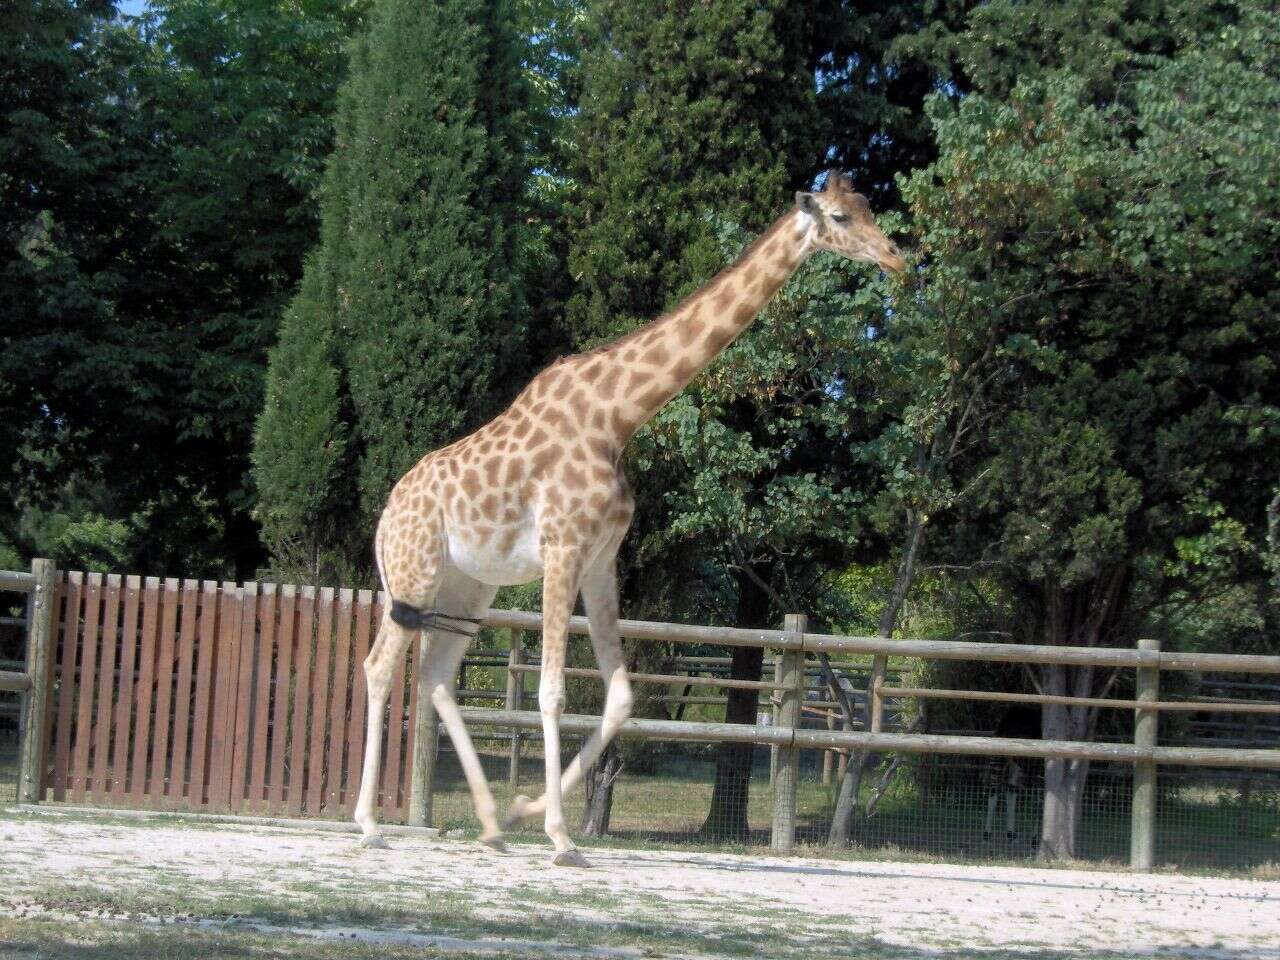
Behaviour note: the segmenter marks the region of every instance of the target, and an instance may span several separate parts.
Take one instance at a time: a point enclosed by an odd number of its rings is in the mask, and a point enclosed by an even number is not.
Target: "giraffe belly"
[[[458,570],[480,582],[496,586],[523,584],[539,579],[543,572],[538,533],[533,522],[516,526],[514,540],[509,536],[511,528],[498,528],[494,534],[481,541],[448,530],[449,559]]]

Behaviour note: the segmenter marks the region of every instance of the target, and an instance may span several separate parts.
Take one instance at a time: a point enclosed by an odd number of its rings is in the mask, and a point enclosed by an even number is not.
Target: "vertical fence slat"
[[[353,815],[357,801],[363,765],[364,746],[367,722],[366,713],[366,686],[363,663],[369,652],[370,642],[371,609],[373,605],[373,595],[371,590],[360,590],[356,595],[356,612],[355,639],[351,659],[351,678],[352,694],[346,740],[347,744],[347,757],[344,781],[344,793],[343,808],[348,817]]]
[[[112,755],[111,792],[116,799],[126,799],[128,792],[131,751],[137,747],[131,734],[137,659],[139,606],[141,595],[141,577],[131,574],[124,579],[124,606],[121,631],[121,642],[119,692],[115,715],[116,745]]]
[[[407,665],[403,658],[401,663],[394,666],[387,719],[387,730],[385,742],[386,758],[382,768],[382,798],[379,803],[385,815],[399,819],[403,815],[400,783],[402,766],[402,756],[407,710],[405,703],[405,690]],[[377,596],[377,606],[374,612],[374,623],[381,625],[385,593],[379,592]]]
[[[242,595],[233,582],[222,582],[220,593],[217,656],[214,673],[215,679],[214,707],[211,719],[213,734],[211,746],[210,807],[222,812],[230,808],[231,788],[231,775],[234,750],[236,695],[239,670]]]
[[[106,584],[101,625],[102,642],[96,695],[95,736],[91,777],[93,803],[103,803],[110,790],[111,765],[110,760],[113,725],[111,721],[116,677],[116,650],[119,627],[121,577],[115,574],[108,574],[105,579]]]
[[[96,683],[97,654],[102,594],[102,574],[88,573],[85,591],[85,622],[82,640],[83,649],[78,681],[77,714],[70,780],[70,797],[73,802],[84,802],[90,788],[90,756],[92,745],[94,694]]]
[[[156,688],[151,757],[151,773],[147,793],[161,803],[167,792],[167,776],[172,716],[175,641],[179,596],[179,580],[168,577],[163,583],[162,612],[156,655]]]
[[[62,620],[55,728],[54,761],[54,800],[63,801],[67,795],[70,760],[71,733],[74,701],[77,686],[76,674],[81,648],[80,620],[83,580],[82,572],[74,571],[65,575],[63,614]]]
[[[147,577],[144,584],[142,628],[138,649],[139,674],[136,696],[135,723],[133,733],[133,756],[129,790],[131,805],[139,806],[146,791],[148,762],[150,750],[155,668],[160,617],[161,583],[157,577]]]
[[[196,809],[204,807],[210,800],[210,750],[215,723],[211,712],[218,637],[218,608],[220,600],[217,583],[213,581],[203,581],[200,586],[197,660],[196,665],[194,701],[192,708],[191,756],[190,761],[190,787],[188,793],[188,806]]]
[[[232,811],[239,812],[243,809],[247,794],[247,766],[251,743],[250,729],[257,634],[257,621],[259,605],[259,583],[245,583],[240,593],[242,606],[238,636],[238,669],[234,675],[236,695],[232,699],[233,716],[229,803]]]
[[[319,591],[319,623],[316,641],[316,658],[312,690],[311,741],[309,746],[306,803],[308,813],[316,817],[321,811],[323,800],[325,765],[325,739],[328,726],[328,697],[330,665],[332,658],[334,603],[334,589],[325,587]]]
[[[196,622],[199,584],[194,579],[182,581],[180,622],[174,654],[177,671],[174,695],[172,748],[172,759],[166,793],[166,806],[172,809],[182,806],[188,783],[187,769],[191,754],[190,743],[191,695],[195,655]]]
[[[332,695],[328,714],[329,740],[325,801],[328,812],[336,816],[341,807],[343,780],[343,758],[345,746],[353,619],[353,589],[344,588],[339,591],[334,659]]]
[[[277,603],[276,583],[262,583],[258,606],[258,646],[253,683],[256,689],[250,722],[252,750],[249,759],[246,812],[260,812],[265,809],[266,797],[267,754],[273,655],[276,638],[275,624]]]
[[[309,726],[308,719],[311,697],[311,668],[315,643],[314,631],[316,607],[316,593],[313,586],[302,587],[298,604],[299,610],[296,638],[297,652],[295,659],[294,686],[288,778],[288,813],[296,816],[302,814],[305,796],[305,775]]]
[[[292,584],[281,587],[279,603],[279,625],[277,633],[275,670],[272,688],[272,715],[267,810],[272,813],[282,812],[284,797],[285,761],[289,740],[289,710],[292,686],[292,654],[295,643],[296,589]]]

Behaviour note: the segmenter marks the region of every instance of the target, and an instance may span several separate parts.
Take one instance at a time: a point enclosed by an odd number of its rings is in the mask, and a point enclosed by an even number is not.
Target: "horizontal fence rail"
[[[1161,670],[1280,674],[1280,657],[1271,656],[1147,651],[1123,648],[1082,647],[885,638],[719,627],[706,627],[646,621],[619,620],[619,635],[632,639],[730,646],[762,647],[804,653],[845,653],[950,660],[975,660],[987,662],[1122,667],[1154,667]],[[490,609],[485,621],[487,626],[541,631],[541,614],[519,611]],[[568,629],[571,634],[589,635],[587,617],[570,617]]]
[[[1099,761],[1153,761],[1160,764],[1224,767],[1280,769],[1280,750],[1221,749],[1176,747],[1140,747],[1136,745],[1078,741],[1049,741],[990,737],[844,731],[688,721],[669,721],[631,718],[624,723],[619,734],[625,738],[678,741],[752,743],[788,748],[835,749],[988,757],[1088,759]],[[542,722],[539,712],[462,707],[463,716],[472,723],[540,730]],[[599,726],[599,718],[581,715],[563,715],[560,728],[567,733],[587,735]]]

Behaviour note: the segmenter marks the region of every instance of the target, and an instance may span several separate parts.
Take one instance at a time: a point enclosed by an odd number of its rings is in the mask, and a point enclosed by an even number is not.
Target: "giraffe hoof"
[[[504,818],[502,825],[504,829],[509,829],[519,824],[529,816],[527,809],[532,802],[530,797],[523,795],[517,795],[512,801]]]
[[[576,847],[571,847],[556,854],[552,860],[553,865],[561,867],[582,868],[590,868],[591,865]]]
[[[479,842],[488,847],[496,853],[504,854],[509,852],[503,836],[500,832],[492,835],[478,837]]]
[[[380,833],[363,835],[360,841],[360,847],[367,849],[389,849],[389,845],[384,836]]]

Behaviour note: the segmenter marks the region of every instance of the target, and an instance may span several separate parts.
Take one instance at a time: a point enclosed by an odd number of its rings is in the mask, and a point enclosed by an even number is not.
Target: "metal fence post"
[[[1138,871],[1150,872],[1155,866],[1155,821],[1157,794],[1157,768],[1154,760],[1136,760],[1134,766],[1133,789],[1131,812],[1131,869]],[[1139,748],[1149,749],[1156,747],[1159,711],[1152,709],[1136,708],[1135,713],[1134,745]],[[1136,671],[1136,700],[1140,702],[1156,702],[1159,697],[1159,663],[1152,666],[1139,666]],[[1138,645],[1139,651],[1159,653],[1159,640],[1142,638]]]
[[[408,812],[408,823],[413,826],[430,826],[432,819],[433,793],[438,740],[438,718],[431,698],[426,667],[429,642],[428,636],[424,631],[419,638],[418,655],[415,660],[417,700],[414,729],[414,744],[411,785]]]
[[[774,780],[774,799],[771,838],[771,849],[790,852],[794,844],[798,774],[798,748],[792,746],[779,747],[777,768]],[[778,692],[780,701],[777,709],[777,727],[793,733],[800,726],[801,704],[805,688],[804,653],[799,650],[780,651],[778,656],[781,666],[779,682],[786,686]],[[788,614],[785,619],[784,629],[787,633],[802,634],[807,628],[807,616],[799,614]]]
[[[508,711],[522,710],[524,673],[514,669],[523,664],[523,651],[521,645],[521,635],[519,631],[509,630],[510,642],[505,706]],[[511,737],[508,782],[512,788],[519,786],[521,743],[521,729],[514,726],[511,730]]]
[[[37,803],[43,798],[49,723],[48,701],[52,679],[55,637],[55,608],[56,570],[52,560],[36,559],[32,563],[32,574],[35,580],[28,606],[28,641],[26,657],[26,671],[32,684],[22,697],[23,706],[20,718],[20,738],[18,802]]]

